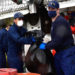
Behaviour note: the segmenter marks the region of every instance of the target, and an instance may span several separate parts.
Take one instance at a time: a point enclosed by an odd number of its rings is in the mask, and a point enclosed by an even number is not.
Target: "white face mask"
[[[23,25],[23,20],[19,20],[17,24],[19,26],[17,27],[22,27]]]

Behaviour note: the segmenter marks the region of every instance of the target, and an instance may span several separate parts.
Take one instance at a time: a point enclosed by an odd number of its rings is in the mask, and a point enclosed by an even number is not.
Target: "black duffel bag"
[[[40,51],[39,46],[41,43],[41,39],[38,39],[38,41],[36,43],[32,44],[28,51],[28,52],[25,58],[25,63],[26,67],[28,70],[29,71],[33,73],[40,73],[42,75],[56,75],[53,61],[53,57],[50,51],[48,50],[41,50]]]

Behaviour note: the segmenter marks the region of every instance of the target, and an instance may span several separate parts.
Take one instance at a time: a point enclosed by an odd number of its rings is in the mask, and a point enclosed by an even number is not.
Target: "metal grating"
[[[30,6],[29,2],[30,0],[22,0],[22,4],[19,5],[14,2],[12,0],[0,0],[0,19],[4,19],[9,17],[13,17],[13,14],[19,11],[25,15],[25,14],[31,13],[32,11],[36,9],[34,9],[32,10],[32,6]],[[72,7],[75,6],[75,0],[56,0],[60,2],[60,8],[62,9],[62,8]],[[44,1],[43,3],[44,3],[45,6],[46,6],[47,9],[48,1],[51,1],[51,0],[43,0]],[[28,8],[31,7],[31,8]],[[63,1],[61,2],[61,1]]]
[[[28,8],[27,1],[28,0],[23,0],[23,3],[19,5],[18,5],[14,2],[11,0],[0,0],[0,15],[7,14],[5,13],[10,13],[15,11],[24,10]]]

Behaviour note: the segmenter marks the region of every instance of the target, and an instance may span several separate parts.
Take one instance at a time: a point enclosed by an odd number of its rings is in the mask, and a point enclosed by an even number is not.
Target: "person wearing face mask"
[[[72,35],[72,34],[69,23],[63,18],[65,17],[60,16],[59,11],[59,3],[56,1],[49,1],[48,8],[48,14],[49,16],[52,20],[51,35],[52,40],[47,43],[43,43],[38,47],[42,50],[48,50],[55,49],[56,51],[56,53],[54,57],[54,63],[57,75],[74,75],[75,73],[75,50],[74,41]]]
[[[24,37],[24,36],[27,31],[24,27],[23,29],[23,14],[19,12],[15,14],[14,17],[14,22],[12,26],[10,28],[8,32],[8,50],[7,54],[8,64],[10,68],[16,68],[20,74],[20,72],[23,72],[23,62],[21,56],[22,52],[22,48],[24,44],[33,44],[31,43],[35,41],[33,40],[32,36],[28,37]]]

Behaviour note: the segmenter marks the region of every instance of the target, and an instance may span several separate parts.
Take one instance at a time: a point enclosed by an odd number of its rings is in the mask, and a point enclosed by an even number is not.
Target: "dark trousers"
[[[57,52],[54,57],[54,62],[57,74],[58,75],[75,75],[75,46],[72,47],[68,49],[60,51],[62,50],[59,51],[61,52]]]
[[[18,73],[22,73],[23,71],[23,63],[21,59],[20,60],[19,56],[13,57],[9,57],[8,55],[8,64],[10,68],[14,68],[18,70]]]
[[[4,53],[0,52],[0,68],[6,68],[6,58]]]

